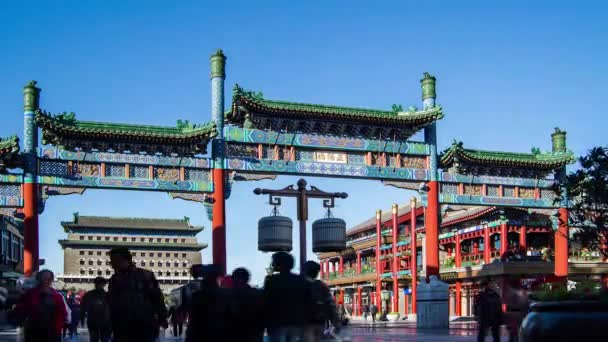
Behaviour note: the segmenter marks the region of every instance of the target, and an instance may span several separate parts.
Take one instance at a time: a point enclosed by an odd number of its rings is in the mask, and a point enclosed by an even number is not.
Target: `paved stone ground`
[[[423,330],[416,330],[412,324],[402,323],[394,324],[380,323],[375,325],[360,323],[355,323],[344,330],[340,335],[341,341],[360,342],[398,342],[402,341],[421,342],[463,342],[476,341],[476,337],[477,331],[474,326],[469,324],[454,325],[447,331]],[[6,330],[0,331],[0,342],[17,342],[22,340],[18,335],[15,329]],[[80,334],[79,339],[75,338],[71,340],[67,339],[63,342],[88,342],[88,336],[85,329],[80,329]],[[164,342],[184,341],[182,338],[167,337]],[[502,341],[508,341],[507,334],[503,331]],[[488,336],[487,341],[492,340]],[[167,331],[168,336],[171,331]]]

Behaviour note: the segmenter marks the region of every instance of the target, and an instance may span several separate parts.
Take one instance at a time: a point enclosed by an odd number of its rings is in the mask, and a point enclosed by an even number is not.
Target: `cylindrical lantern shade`
[[[290,218],[282,216],[268,216],[260,219],[258,223],[258,250],[265,252],[292,251],[292,229],[293,223]]]
[[[336,218],[323,218],[313,222],[312,227],[313,252],[317,253],[330,252],[336,252],[343,251],[346,247],[346,224],[344,220]]]

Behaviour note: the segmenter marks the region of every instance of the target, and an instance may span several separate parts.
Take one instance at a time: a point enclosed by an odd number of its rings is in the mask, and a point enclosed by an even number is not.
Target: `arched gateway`
[[[443,109],[436,104],[435,77],[425,73],[422,79],[422,109],[393,105],[392,109],[378,110],[268,100],[259,93],[247,91],[235,84],[227,111],[224,105],[225,56],[220,49],[211,58],[212,122],[200,125],[180,121],[173,127],[79,121],[73,113],[50,114],[39,107],[40,90],[33,81],[24,87],[24,129],[22,151],[16,136],[0,141],[0,206],[23,217],[25,230],[25,273],[29,274],[38,268],[38,217],[48,196],[82,192],[86,189],[124,189],[169,192],[172,197],[198,201],[211,209],[213,262],[226,267],[225,204],[233,181],[273,178],[277,175],[305,175],[379,180],[388,185],[423,191],[426,276],[439,273],[438,229],[440,224],[440,204],[558,209],[560,219],[557,225],[555,276],[567,276],[567,209],[554,201],[554,195],[550,188],[565,173],[565,166],[573,161],[573,154],[566,150],[565,132],[557,130],[553,135],[553,152],[511,153],[468,149],[458,142],[439,156],[436,141],[436,121],[443,119]],[[422,142],[408,140],[422,129],[425,135]],[[209,141],[212,145],[211,158],[204,157]],[[38,131],[42,132],[42,146],[38,145]],[[18,167],[23,172],[8,172]]]

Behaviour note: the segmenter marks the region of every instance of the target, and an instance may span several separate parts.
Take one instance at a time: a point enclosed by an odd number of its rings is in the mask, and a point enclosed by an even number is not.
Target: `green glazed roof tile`
[[[216,126],[214,122],[198,125],[191,124],[187,121],[179,121],[175,127],[110,123],[104,122],[82,121],[76,120],[74,113],[64,113],[53,115],[39,109],[36,113],[36,123],[42,128],[44,143],[60,144],[62,139],[80,139],[84,140],[107,139],[113,139],[119,142],[144,143],[186,144],[194,141],[209,140],[217,135]]]
[[[536,169],[549,170],[558,168],[574,162],[575,158],[572,152],[548,153],[540,153],[538,150],[533,153],[523,153],[477,150],[464,148],[462,142],[454,142],[451,147],[445,150],[440,157],[440,166],[443,168],[448,168],[452,166],[455,161],[479,165],[510,167],[527,167]]]
[[[0,139],[0,172],[8,168],[16,167],[17,165],[18,154],[20,149],[19,144],[19,138],[15,135],[9,137]]]
[[[239,114],[238,106],[243,106],[255,111],[272,114],[281,114],[285,116],[303,116],[323,118],[337,118],[355,121],[367,121],[371,120],[379,122],[421,125],[431,123],[444,117],[441,107],[437,107],[425,110],[417,110],[413,108],[409,111],[403,111],[399,109],[391,110],[381,110],[325,105],[312,104],[293,102],[270,100],[263,98],[262,94],[244,90],[236,84],[233,90],[232,106],[231,110],[227,113],[227,120],[240,123],[244,120],[243,116]]]

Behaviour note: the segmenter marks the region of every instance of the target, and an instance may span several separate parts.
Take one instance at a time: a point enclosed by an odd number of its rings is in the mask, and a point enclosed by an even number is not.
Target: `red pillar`
[[[416,315],[417,283],[417,247],[416,224],[416,199],[417,198],[413,197],[410,202],[410,237],[411,259],[411,283],[412,309],[411,313]]]
[[[382,312],[382,301],[380,297],[382,288],[381,287],[381,259],[380,261],[381,253],[380,249],[381,243],[381,210],[377,210],[376,215],[376,290],[375,297],[379,312]]]
[[[485,226],[484,227],[484,261],[485,265],[490,263],[491,253],[491,248],[490,244],[491,244],[490,240],[489,227]]]
[[[356,261],[356,271],[358,275],[360,275],[362,270],[361,261],[361,253],[362,252],[358,251],[356,253],[357,258]]]
[[[439,276],[439,252],[438,248],[439,212],[439,200],[438,195],[439,183],[436,181],[430,181],[428,184],[429,190],[427,196],[428,205],[425,213],[426,215],[425,219],[426,263],[426,274],[427,278],[431,275]]]
[[[519,247],[520,251],[524,253],[524,256],[527,249],[527,237],[526,226],[522,224],[520,227],[519,243]]]
[[[362,314],[362,287],[358,287],[357,290],[357,305],[356,314],[357,316],[361,316]]]
[[[568,210],[565,208],[559,208],[558,212],[559,218],[558,229],[555,233],[554,239],[555,247],[555,260],[554,265],[555,269],[554,272],[556,277],[566,280],[568,275]]]
[[[455,286],[455,315],[458,316],[462,316],[462,305],[461,300],[462,282],[461,280],[457,280]]]
[[[38,203],[37,183],[23,183],[24,209],[23,207],[24,219],[24,253],[23,257],[24,267],[24,274],[27,276],[31,276],[33,272],[38,271],[39,256]]]
[[[473,243],[473,254],[477,254],[478,252],[478,244],[475,240]]]
[[[215,168],[213,171],[214,191],[213,196],[214,201],[212,211],[212,251],[213,263],[217,265],[220,269],[220,274],[222,275],[226,274],[226,236],[225,213],[225,170],[220,168]]]
[[[343,256],[340,256],[339,259],[339,274],[341,277],[344,273],[344,263]]]
[[[324,267],[325,263],[324,260],[320,260],[320,279],[324,279]]]
[[[393,241],[392,245],[393,263],[392,261],[393,283],[393,295],[392,312],[398,312],[399,302],[399,284],[398,280],[399,264],[399,259],[397,255],[398,229],[397,217],[398,209],[397,204],[393,204],[392,209],[392,237]]]
[[[501,239],[500,244],[500,256],[502,257],[503,254],[506,253],[508,246],[508,236],[507,223],[502,223],[500,227],[500,232],[501,236],[500,239]]]
[[[461,246],[460,235],[458,231],[456,231],[456,235],[455,240],[456,240],[455,247],[455,266],[457,267],[461,267],[462,259],[461,250]]]

